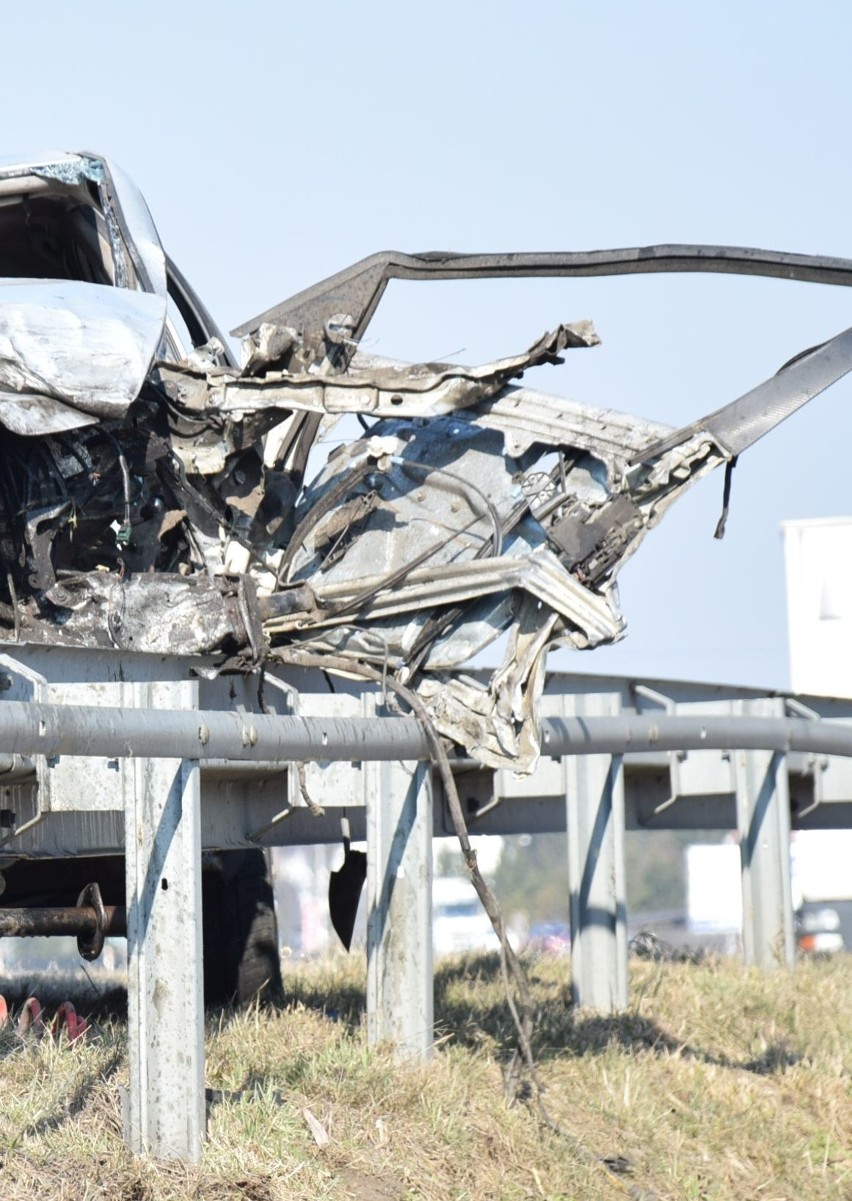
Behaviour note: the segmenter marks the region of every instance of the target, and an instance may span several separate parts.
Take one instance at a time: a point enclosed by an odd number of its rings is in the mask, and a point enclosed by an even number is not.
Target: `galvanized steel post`
[[[205,1130],[205,1117],[200,828],[200,780],[198,763],[190,760],[142,758],[135,760],[136,784],[134,802],[125,815],[128,964],[128,1030],[130,1085],[126,1137],[132,1151],[158,1158],[199,1162]],[[188,681],[139,684],[134,687],[136,704],[155,710],[197,706],[197,683]]]
[[[743,942],[745,963],[766,968],[784,965],[792,969],[795,953],[790,858],[790,799],[785,755],[777,751],[736,752],[737,819],[741,850],[743,903]],[[784,715],[783,698],[767,698],[759,700],[738,702],[744,713],[766,717]]]
[[[433,827],[431,765],[412,761],[369,764],[373,782],[367,804],[368,855],[367,900],[368,979],[367,988],[368,1040],[371,1045],[389,1041],[400,1059],[429,1059],[433,1047],[434,999],[431,912]]]
[[[607,1011],[625,1008],[628,1001],[627,938],[624,859],[624,775],[621,755],[585,755],[564,757],[563,766],[566,789],[568,856],[572,949],[572,994],[575,1005]],[[616,716],[620,708],[619,693],[578,694],[564,697],[565,716]]]

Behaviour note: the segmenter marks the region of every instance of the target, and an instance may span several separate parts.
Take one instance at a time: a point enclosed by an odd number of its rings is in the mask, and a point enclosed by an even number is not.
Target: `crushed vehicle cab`
[[[0,422],[2,442],[2,619],[17,640],[103,645],[133,644],[134,630],[121,628],[122,614],[111,608],[110,593],[119,575],[129,588],[139,573],[191,572],[192,555],[180,530],[187,504],[192,510],[194,496],[172,442],[170,414],[149,380],[157,361],[184,361],[202,344],[214,363],[230,364],[224,341],[203,308],[164,253],[142,196],[113,166],[91,156],[64,155],[0,170]],[[220,514],[199,498],[193,521],[207,530]],[[191,639],[178,632],[175,641],[191,646]]]
[[[133,645],[133,629],[122,627],[122,604],[112,607],[102,584],[151,571],[146,630],[162,623],[154,597],[162,573],[178,570],[183,550],[169,534],[165,495],[156,473],[170,462],[168,417],[147,382],[156,361],[186,361],[202,345],[211,362],[233,365],[226,342],[199,300],[164,252],[142,195],[116,167],[93,155],[45,154],[23,163],[0,163],[0,625],[9,643],[43,642],[86,646]],[[203,887],[205,919],[205,989],[210,1001],[249,996],[279,973],[272,893],[261,850],[206,854]],[[70,906],[93,880],[106,904],[124,904],[124,861],[113,856],[45,861],[14,856],[14,829],[2,859],[3,905]],[[68,622],[77,607],[93,596],[107,597],[100,634]]]
[[[205,670],[252,672],[267,664],[312,665],[356,675],[388,674],[416,698],[439,734],[483,765],[530,771],[538,755],[538,706],[549,649],[557,645],[587,649],[623,637],[616,587],[617,571],[683,490],[720,464],[729,474],[739,454],[780,421],[852,368],[852,330],[794,357],[777,375],[716,412],[679,430],[546,395],[517,383],[527,369],[597,345],[598,337],[587,319],[559,325],[527,350],[483,366],[399,363],[363,354],[357,346],[390,278],[592,275],[669,271],[719,271],[852,284],[852,264],[842,260],[721,247],[665,246],[583,253],[374,255],[242,325],[242,362],[233,362],[224,338],[163,249],[141,195],[112,164],[92,154],[54,154],[0,168],[0,640],[203,657]],[[315,480],[305,478],[309,454],[345,413],[357,416],[364,432],[330,454]],[[506,654],[486,685],[458,671],[506,631]]]

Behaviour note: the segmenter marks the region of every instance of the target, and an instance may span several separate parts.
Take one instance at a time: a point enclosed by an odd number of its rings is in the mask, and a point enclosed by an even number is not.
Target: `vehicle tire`
[[[209,1006],[241,1004],[258,997],[265,1002],[274,1003],[282,998],[282,985],[273,892],[265,853],[259,849],[219,853],[202,876],[205,1005]]]

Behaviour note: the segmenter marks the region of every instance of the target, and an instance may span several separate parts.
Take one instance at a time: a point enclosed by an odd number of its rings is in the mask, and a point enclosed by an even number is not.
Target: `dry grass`
[[[631,1009],[619,1016],[580,1016],[566,1004],[568,982],[565,961],[530,966],[541,1015],[536,1046],[548,1109],[569,1138],[543,1127],[531,1102],[504,1103],[501,1070],[511,1038],[494,962],[479,959],[444,965],[435,983],[439,1046],[430,1066],[400,1068],[384,1049],[367,1049],[363,1023],[363,960],[304,966],[289,976],[291,1000],[284,1010],[220,1014],[209,1023],[207,1077],[212,1094],[208,1141],[200,1168],[136,1161],[123,1150],[116,1085],[125,1078],[124,1035],[120,1020],[107,1021],[85,1046],[0,1036],[0,1195],[6,1201],[28,1198],[127,1201],[319,1198],[362,1201],[608,1198],[792,1201],[852,1199],[852,956],[764,976],[722,961],[696,965],[633,963]],[[307,1112],[329,1137],[319,1146]]]

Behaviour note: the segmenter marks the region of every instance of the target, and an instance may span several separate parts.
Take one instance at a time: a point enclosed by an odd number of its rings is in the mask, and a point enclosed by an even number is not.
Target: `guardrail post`
[[[786,756],[779,752],[755,750],[736,754],[737,817],[741,851],[743,904],[743,950],[746,964],[767,968],[783,965],[792,968],[795,955],[790,862],[790,808]],[[747,716],[784,717],[783,698],[767,698],[759,700],[738,702],[738,706]]]
[[[399,1058],[430,1058],[433,1040],[434,996],[431,917],[432,868],[432,790],[430,765],[408,761],[370,764],[374,784],[369,790],[367,810],[368,849],[367,908],[368,983],[367,988],[368,1043],[391,1042]]]
[[[159,1158],[199,1162],[205,1129],[204,1034],[200,860],[200,783],[198,762],[178,759],[142,758],[135,760],[135,795],[125,817],[128,965],[128,1031],[130,1087],[126,1118],[126,1139],[133,1152]],[[197,706],[197,683],[188,681],[137,684],[135,702],[151,710]]]
[[[624,846],[625,811],[623,763],[621,756],[581,755],[563,758],[567,807],[567,829],[572,949],[572,997],[576,1006],[612,1011],[626,1007],[628,1000],[627,929],[625,890]],[[620,694],[578,694],[564,698],[566,716],[613,716],[620,712]]]

